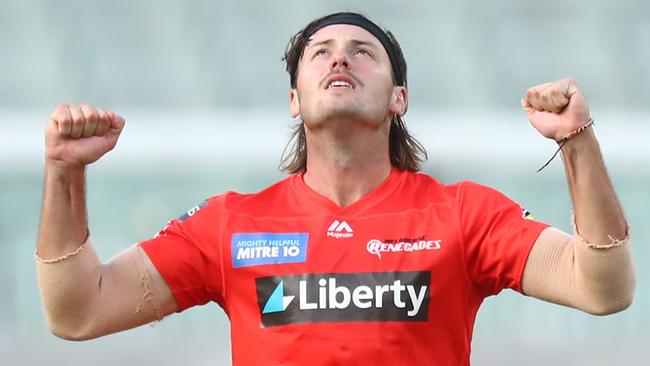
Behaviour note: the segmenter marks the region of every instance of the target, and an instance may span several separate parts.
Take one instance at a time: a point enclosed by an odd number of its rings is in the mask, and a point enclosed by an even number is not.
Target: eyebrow
[[[365,41],[356,39],[353,39],[349,42],[356,46],[368,46],[373,48],[377,48],[377,46],[369,41]],[[332,43],[335,41],[332,39],[328,39],[313,43],[308,43],[306,47],[307,48],[314,47],[322,45],[327,45]]]

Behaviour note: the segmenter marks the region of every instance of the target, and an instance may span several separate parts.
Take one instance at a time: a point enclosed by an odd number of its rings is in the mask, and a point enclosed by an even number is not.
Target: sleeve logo
[[[203,201],[197,205],[196,205],[189,210],[178,218],[181,222],[187,220],[187,219],[195,214],[202,208],[208,204],[208,200]]]

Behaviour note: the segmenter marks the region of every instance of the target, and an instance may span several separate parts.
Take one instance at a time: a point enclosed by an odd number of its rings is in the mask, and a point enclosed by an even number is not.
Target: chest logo
[[[270,327],[291,324],[333,322],[423,322],[428,321],[431,271],[410,272],[390,272],[332,273],[315,273],[256,278],[257,295],[262,327]]]
[[[354,236],[354,232],[350,226],[346,221],[342,221],[334,220],[327,230],[327,236],[332,237],[337,239],[344,238],[350,238]]]
[[[309,233],[262,233],[232,233],[231,244],[232,263],[234,268],[245,267],[269,264],[302,263],[306,261]]]
[[[382,253],[390,253],[405,252],[409,253],[423,251],[440,250],[442,240],[427,240],[423,238],[414,239],[408,238],[396,240],[388,239],[383,241],[375,239],[370,240],[367,244],[366,248],[369,253],[377,256],[381,261]]]

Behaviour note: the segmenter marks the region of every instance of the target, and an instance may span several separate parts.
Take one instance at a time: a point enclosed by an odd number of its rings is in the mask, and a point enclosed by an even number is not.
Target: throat
[[[305,184],[313,190],[331,201],[340,207],[345,207],[356,202],[365,196],[387,179],[391,172],[391,168],[390,164],[373,164],[369,162],[361,166],[350,164],[346,166],[331,166],[328,168],[318,168],[310,169],[309,166],[303,177]]]
[[[345,207],[357,201],[381,184],[391,174],[392,166],[390,161],[388,136],[389,128],[388,123],[364,123],[358,120],[330,120],[322,123],[321,128],[315,128],[306,122],[307,168],[303,178],[306,185],[316,192],[325,197],[340,207]]]

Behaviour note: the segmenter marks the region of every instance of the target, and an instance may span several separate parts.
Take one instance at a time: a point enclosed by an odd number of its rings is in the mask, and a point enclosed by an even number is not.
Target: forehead
[[[315,43],[329,40],[340,41],[344,42],[353,40],[366,42],[371,44],[378,48],[383,49],[382,45],[377,38],[365,29],[358,26],[345,24],[333,24],[320,29],[313,34],[307,44],[307,47]]]

